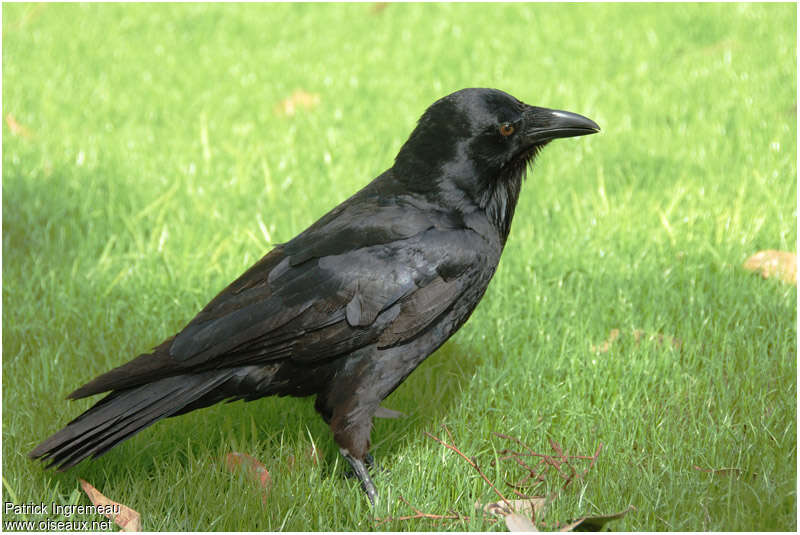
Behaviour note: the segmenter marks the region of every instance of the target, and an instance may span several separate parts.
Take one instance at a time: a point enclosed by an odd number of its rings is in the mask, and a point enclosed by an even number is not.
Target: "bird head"
[[[601,129],[594,121],[575,113],[528,105],[505,92],[495,89],[467,88],[443,97],[428,108],[396,157],[393,176],[410,191],[436,196],[439,202],[461,211],[484,210],[506,238],[521,185],[528,165],[545,145],[557,138],[580,136],[596,133]]]

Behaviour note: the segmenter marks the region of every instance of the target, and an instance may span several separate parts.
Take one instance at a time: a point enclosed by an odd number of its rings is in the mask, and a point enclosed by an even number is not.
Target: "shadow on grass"
[[[52,478],[49,487],[58,482],[63,490],[74,488],[78,477],[110,489],[124,484],[132,478],[141,481],[159,477],[165,465],[179,465],[181,472],[189,473],[196,464],[223,466],[226,452],[239,451],[259,457],[268,467],[273,476],[280,478],[290,456],[308,456],[312,439],[320,458],[319,468],[323,477],[333,477],[339,454],[328,427],[313,409],[313,397],[299,399],[273,397],[250,402],[223,403],[176,418],[159,422],[116,447],[100,458],[83,463],[66,473],[36,473],[40,468],[33,469],[31,476]],[[442,419],[459,400],[479,364],[479,359],[454,343],[448,343],[423,363],[383,404],[406,413],[408,417],[394,420],[376,419],[372,450],[380,464],[386,464],[407,441],[426,440],[422,432]],[[68,410],[64,423],[80,411]]]
[[[426,440],[422,430],[428,430],[437,422],[442,420],[460,400],[480,363],[480,358],[466,347],[450,341],[422,363],[395,392],[386,399],[382,405],[405,413],[407,417],[393,420],[377,419],[372,433],[373,443],[372,451],[377,455],[393,456],[405,441]]]

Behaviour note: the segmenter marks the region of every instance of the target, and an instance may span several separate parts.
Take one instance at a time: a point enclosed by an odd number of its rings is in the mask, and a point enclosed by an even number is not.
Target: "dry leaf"
[[[112,520],[124,531],[141,531],[141,525],[140,514],[136,511],[126,506],[113,501],[109,499],[102,494],[94,487],[83,479],[79,479],[81,486],[86,493],[92,503],[96,506],[101,506],[105,508],[113,507],[119,513],[107,512],[102,512],[103,515]]]
[[[681,339],[658,333],[649,334],[639,329],[635,329],[629,334],[632,334],[634,342],[637,346],[643,341],[653,343],[658,347],[668,344],[673,348],[677,350],[681,349],[683,343]],[[599,344],[591,346],[591,350],[596,353],[607,353],[616,341],[621,341],[627,334],[615,328],[610,331],[607,339]]]
[[[320,101],[320,95],[313,93],[309,93],[302,90],[295,90],[290,96],[280,102],[275,108],[276,115],[293,116],[300,109],[310,110],[316,107]]]
[[[534,513],[540,511],[546,503],[546,498],[538,498],[509,500],[508,505],[504,502],[494,502],[488,503],[482,506],[478,501],[475,505],[476,509],[499,516],[503,516],[507,526],[510,531],[538,531],[531,519]]]
[[[580,525],[581,525],[585,518],[582,518],[575,521],[573,521],[559,528],[560,533],[561,532],[570,532]]]
[[[619,337],[620,333],[620,329],[612,329],[609,334],[608,338],[603,342],[597,346],[593,345],[591,348],[593,352],[605,353],[609,351],[611,344]]]
[[[506,525],[511,532],[537,532],[538,530],[531,520],[530,518],[518,513],[512,513],[504,517]]]
[[[5,118],[8,126],[12,134],[16,136],[20,136],[27,139],[31,137],[32,135],[31,131],[26,127],[19,124],[10,112]]]
[[[543,497],[533,497],[535,498],[509,500],[510,508],[503,502],[494,502],[488,503],[482,506],[478,503],[475,504],[476,509],[481,509],[488,513],[500,516],[506,516],[514,512],[531,517],[533,513],[537,513],[541,511],[547,503],[547,499]]]
[[[475,505],[476,510],[482,510],[488,513],[500,516],[510,515],[512,511],[504,503],[500,502],[494,502],[488,503],[482,506],[480,502],[476,502]]]
[[[759,272],[765,278],[774,277],[779,278],[785,282],[797,285],[797,257],[796,253],[773,250],[765,250],[757,253],[750,257],[744,262],[743,266],[747,271]]]
[[[267,469],[263,464],[253,457],[247,454],[237,452],[233,452],[226,455],[225,463],[227,468],[232,472],[238,469],[244,469],[248,477],[258,483],[264,490],[262,497],[262,503],[266,503],[266,498],[271,486],[271,477]]]
[[[389,2],[377,2],[372,5],[371,12],[374,14],[378,14],[382,12],[389,6]]]
[[[578,531],[601,531],[607,522],[623,518],[629,512],[636,509],[632,504],[627,508],[617,513],[606,515],[596,515],[584,517],[575,521],[571,521],[568,525],[563,527],[560,531],[572,531],[579,527]]]
[[[543,510],[543,509],[548,502],[548,499],[544,497],[533,497],[535,498],[511,500],[512,506],[516,512],[530,516]]]

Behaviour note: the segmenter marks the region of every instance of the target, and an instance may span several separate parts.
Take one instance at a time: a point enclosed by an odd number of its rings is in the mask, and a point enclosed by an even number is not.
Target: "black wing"
[[[406,222],[402,232],[388,233],[385,226],[373,234],[362,223],[340,242],[327,236],[310,241],[312,247],[306,248],[292,242],[274,251],[218,296],[176,337],[170,348],[170,355],[182,365],[200,369],[258,363],[285,358],[308,362],[336,357],[377,341],[383,346],[401,344],[418,335],[457,300],[480,265],[479,254],[471,243],[472,231],[439,228],[427,221],[415,228]],[[352,235],[362,232],[358,247]]]

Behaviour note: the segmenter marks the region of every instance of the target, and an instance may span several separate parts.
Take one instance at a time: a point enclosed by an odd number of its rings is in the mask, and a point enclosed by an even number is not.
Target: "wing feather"
[[[374,215],[355,226],[358,232],[346,239],[341,236],[349,227],[336,219],[320,231],[333,237],[318,236],[313,240],[304,233],[290,243],[278,247],[217,296],[171,343],[169,354],[182,365],[200,369],[259,363],[288,358],[306,362],[334,358],[371,343],[387,346],[400,344],[415,337],[453,304],[463,291],[476,253],[464,245],[463,234],[469,231],[436,228],[427,216],[410,217],[402,223],[381,227],[379,232],[368,230],[379,225],[381,218]]]

